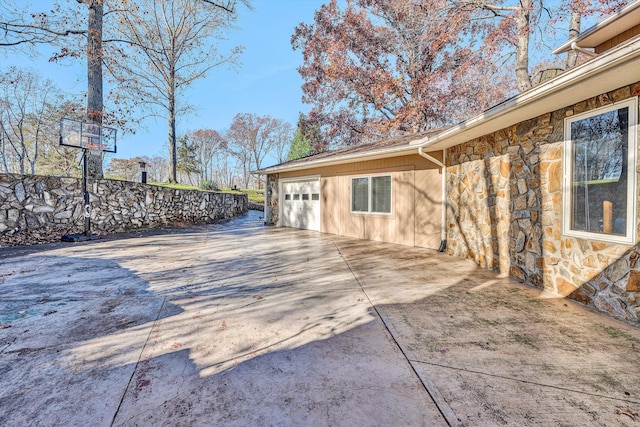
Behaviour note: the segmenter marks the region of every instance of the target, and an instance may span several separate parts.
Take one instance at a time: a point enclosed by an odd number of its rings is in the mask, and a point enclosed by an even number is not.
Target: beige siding
[[[337,177],[321,177],[321,231],[327,233],[340,235],[340,212],[342,207],[340,190],[340,186]]]
[[[437,248],[440,241],[441,209],[441,175],[438,166],[417,155],[411,155],[378,160],[354,163],[280,174],[280,178],[292,178],[298,176],[321,175],[321,232],[406,245]],[[351,176],[386,173],[392,174],[392,196],[393,206],[391,215],[378,215],[350,213],[350,194]]]
[[[432,248],[438,247],[441,239],[441,202],[442,198],[441,187],[441,180],[442,176],[440,171],[436,169],[430,170],[418,170],[415,174],[415,201],[416,211],[415,234],[415,246],[427,247]]]
[[[599,54],[616,46],[636,36],[640,35],[640,24],[637,25],[607,41],[595,47],[595,52]]]

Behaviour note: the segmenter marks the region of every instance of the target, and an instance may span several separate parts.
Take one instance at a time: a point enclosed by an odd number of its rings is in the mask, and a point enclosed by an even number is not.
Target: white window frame
[[[612,243],[635,244],[636,240],[636,176],[637,154],[638,118],[638,98],[636,97],[565,118],[564,123],[564,131],[565,135],[563,155],[564,182],[563,189],[563,234],[567,236],[608,242]],[[573,122],[612,111],[622,109],[628,107],[629,113],[628,117],[627,168],[627,197],[626,232],[624,236],[585,231],[571,230],[572,218],[571,196],[572,184],[572,168],[573,156],[571,130],[571,126]]]
[[[393,215],[394,206],[393,199],[393,175],[389,173],[385,173],[381,174],[349,176],[349,205],[351,214],[366,215],[378,215],[389,216]],[[372,212],[372,190],[371,179],[375,177],[390,177],[390,212]],[[368,178],[368,211],[353,211],[353,179]]]

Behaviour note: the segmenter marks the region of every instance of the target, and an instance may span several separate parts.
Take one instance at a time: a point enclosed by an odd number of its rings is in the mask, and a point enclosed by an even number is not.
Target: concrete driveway
[[[640,425],[640,330],[485,271],[465,261],[426,250],[294,230],[263,228],[255,211],[248,216],[222,224],[113,236],[93,242],[0,250],[0,426],[48,425],[139,426],[393,425],[422,426],[459,425]]]

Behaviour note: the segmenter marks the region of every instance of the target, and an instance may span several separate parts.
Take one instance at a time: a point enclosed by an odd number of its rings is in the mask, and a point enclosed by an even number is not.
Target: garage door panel
[[[313,180],[283,182],[282,187],[282,225],[288,227],[298,228],[320,231],[320,182],[318,178]]]

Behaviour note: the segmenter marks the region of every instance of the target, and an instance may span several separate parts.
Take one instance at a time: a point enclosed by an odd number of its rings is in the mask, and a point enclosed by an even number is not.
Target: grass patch
[[[260,189],[243,189],[233,190],[226,188],[220,190],[220,192],[231,193],[239,194],[246,193],[249,201],[260,204],[264,203],[264,190]]]
[[[198,187],[190,185],[177,183],[172,183],[154,182],[150,182],[149,185],[151,185],[165,187],[174,189],[189,190],[207,191],[208,190],[203,190]]]
[[[490,326],[495,327],[499,326],[500,323],[496,321],[488,319],[478,317],[477,319],[481,322],[485,324]]]
[[[245,190],[241,190],[247,193],[249,200],[249,201],[260,204],[264,203],[265,196],[264,195],[264,190],[260,190],[249,189]]]
[[[616,339],[621,338],[637,343],[640,343],[640,340],[614,327],[606,326],[601,324],[597,324],[593,326],[599,330],[605,333],[611,337]]]
[[[206,191],[227,193],[236,194],[241,194],[246,193],[248,197],[249,201],[260,204],[264,203],[264,189],[243,189],[233,190],[226,188],[221,189],[218,191],[205,190],[195,186],[185,184],[175,183],[169,183],[151,182],[150,185],[160,186],[174,189],[189,190]]]

